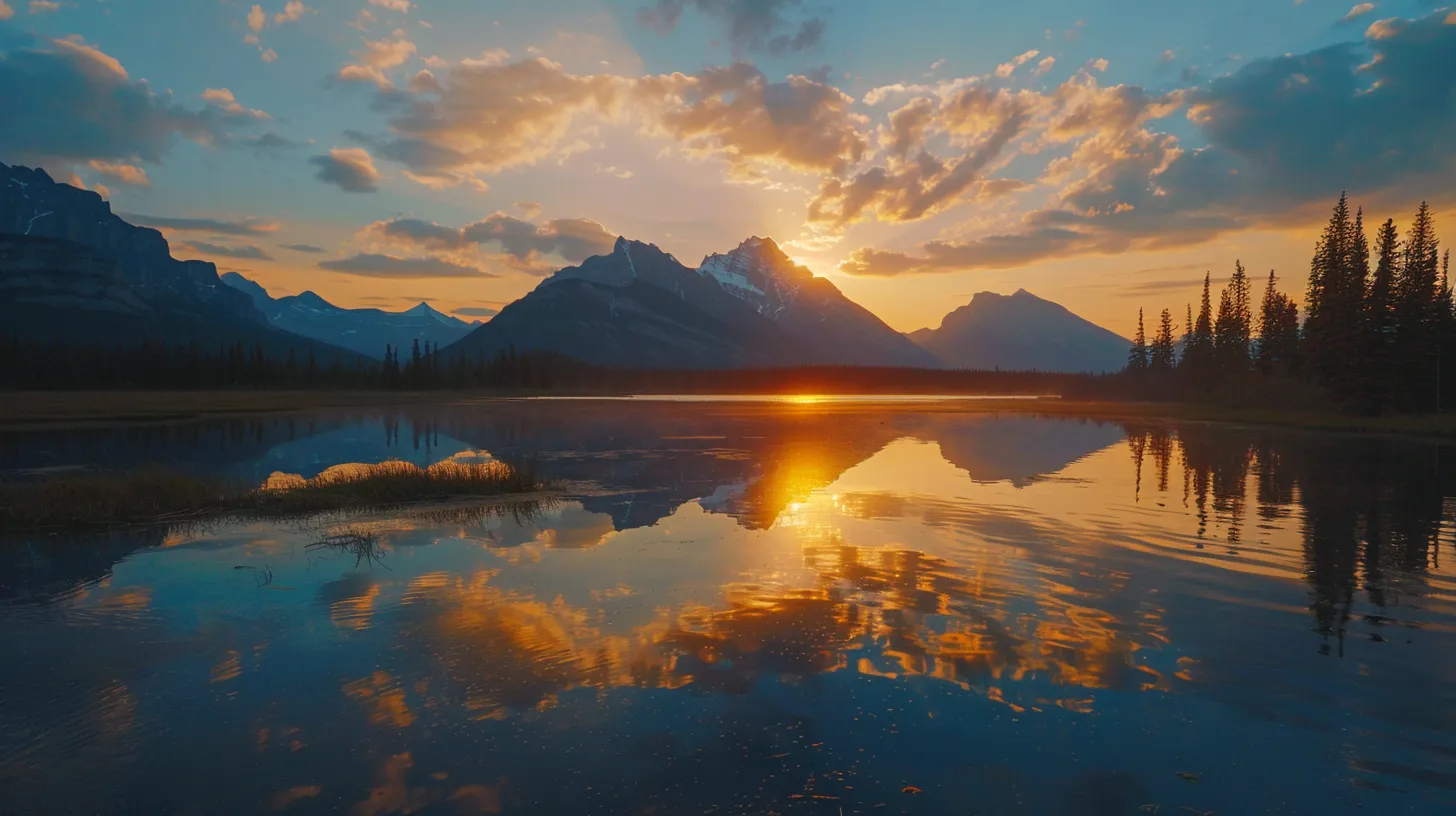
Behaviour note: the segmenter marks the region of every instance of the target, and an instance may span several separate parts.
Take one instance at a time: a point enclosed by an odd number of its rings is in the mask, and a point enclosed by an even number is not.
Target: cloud
[[[272,260],[271,256],[258,247],[250,245],[232,246],[221,245],[197,241],[190,241],[183,244],[206,255],[239,259]]]
[[[92,159],[87,166],[94,172],[120,183],[140,187],[150,187],[150,181],[144,169],[138,166],[124,163],[114,163],[96,159]]]
[[[543,210],[541,203],[530,201],[517,201],[512,204],[523,213],[529,221],[539,217]]]
[[[606,76],[577,76],[542,58],[507,64],[461,62],[437,75],[423,71],[409,91],[380,90],[375,107],[388,113],[389,136],[381,138],[352,134],[370,146],[379,157],[404,165],[415,177],[455,185],[469,178],[515,166],[532,164],[556,152],[576,114],[584,110],[608,111],[616,107],[622,95],[622,79]]]
[[[270,115],[260,110],[244,108],[236,99],[232,92],[226,88],[217,89],[207,88],[202,95],[202,99],[226,113],[257,119],[271,119]]]
[[[0,21],[8,20],[14,15],[14,9],[3,0],[0,0]]]
[[[241,236],[272,233],[278,231],[280,225],[276,222],[252,218],[237,220],[225,220],[206,218],[154,216],[130,213],[119,213],[123,219],[134,224],[161,229],[184,231],[208,232],[216,234]]]
[[[359,148],[335,148],[325,155],[315,156],[308,161],[319,168],[315,174],[315,178],[326,183],[332,184],[347,192],[360,193],[370,193],[378,191],[377,183],[381,176],[374,166],[372,159],[368,152]]]
[[[635,173],[631,170],[616,167],[615,165],[603,165],[599,163],[594,165],[593,172],[597,174],[606,175],[625,180],[634,177]]]
[[[1002,162],[1011,143],[1028,133],[1048,103],[1047,98],[1032,91],[1015,91],[973,81],[937,99],[915,99],[890,114],[888,128],[881,132],[881,141],[888,146],[887,163],[858,172],[846,180],[834,177],[824,179],[808,210],[808,222],[838,229],[871,216],[883,221],[902,222],[923,219],[968,200],[986,200],[1013,193],[1030,186],[1015,179],[989,179],[988,174]],[[963,147],[961,154],[946,160],[923,148],[930,134],[947,134]]]
[[[726,67],[710,67],[695,75],[650,76],[637,79],[632,90],[633,100],[643,109],[649,131],[676,140],[680,148],[694,155],[724,159],[739,175],[751,175],[756,164],[763,163],[802,171],[839,173],[862,158],[869,144],[861,128],[868,120],[850,110],[854,100],[835,87],[803,76],[792,76],[782,82],[773,82],[750,63],[738,62]]]
[[[396,36],[375,41],[365,41],[362,49],[355,52],[356,62],[342,66],[334,77],[341,83],[371,83],[383,90],[391,90],[394,86],[387,72],[404,64],[409,58],[417,53],[417,47],[413,42],[402,36],[402,32],[396,32]]]
[[[995,71],[995,76],[1003,78],[1009,77],[1014,73],[1017,68],[1038,56],[1041,52],[1037,50],[1029,50],[1019,55],[1009,62],[998,65]]]
[[[539,271],[547,266],[541,258],[546,255],[558,256],[570,263],[578,263],[594,255],[608,254],[612,249],[616,236],[594,220],[575,218],[549,220],[539,225],[498,212],[459,229],[420,219],[402,218],[370,224],[361,232],[365,237],[387,245],[419,251],[456,252],[482,247],[498,248],[502,253],[523,263],[517,267],[525,271]]]
[[[840,267],[841,271],[851,275],[885,277],[913,274],[1017,267],[1051,256],[1074,252],[1083,248],[1084,237],[1073,231],[1061,229],[1040,229],[1017,234],[995,235],[973,241],[960,243],[933,241],[924,245],[920,256],[870,249],[858,249]]]
[[[270,131],[250,137],[243,139],[243,143],[254,149],[255,155],[262,156],[278,156],[284,151],[292,150],[302,147],[303,143],[297,142],[274,132]]]
[[[1047,92],[1008,89],[1002,78],[974,77],[928,86],[898,86],[875,89],[870,103],[907,95],[913,98],[889,114],[887,123],[879,128],[880,162],[845,177],[831,176],[823,179],[806,215],[809,225],[837,234],[850,224],[869,219],[898,223],[927,219],[965,202],[993,200],[1029,189],[1033,184],[1021,179],[996,177],[996,172],[1018,157],[1033,156],[1068,143],[1075,143],[1074,156],[1110,151],[1124,134],[1148,119],[1169,115],[1181,104],[1181,94],[1154,95],[1134,86],[1102,86],[1090,69],[1084,68],[1058,87]],[[1049,162],[1048,176],[1066,175],[1075,165],[1069,157]],[[943,141],[954,154],[930,147],[932,140]]]
[[[1033,77],[1040,77],[1050,72],[1055,66],[1057,61],[1055,57],[1049,56],[1041,60],[1033,72]]]
[[[252,119],[209,106],[195,111],[174,102],[169,94],[155,92],[145,81],[133,81],[117,59],[77,39],[35,40],[23,36],[20,46],[0,45],[0,121],[0,155],[34,164],[83,162],[93,160],[157,163],[178,136],[212,147],[231,141],[230,127],[251,125]]]
[[[495,307],[485,306],[475,306],[473,307],[460,307],[451,310],[451,313],[459,316],[472,317],[491,317],[499,313],[500,309]]]
[[[82,178],[73,172],[70,177],[66,182],[72,186],[83,190],[90,189],[96,192],[104,198],[109,200],[111,197],[111,191],[106,185],[98,183],[89,187]]]
[[[313,254],[321,254],[327,251],[323,248],[307,244],[285,244],[280,247],[286,249],[298,252]]]
[[[308,9],[302,1],[298,0],[289,0],[282,11],[276,14],[273,19],[273,26],[280,26],[286,23],[298,21]]]
[[[495,277],[476,268],[458,264],[432,257],[420,258],[402,257],[380,254],[359,253],[344,259],[318,262],[318,266],[325,270],[366,277],[406,279],[411,278],[466,278]]]
[[[1372,190],[1422,179],[1425,186],[1452,180],[1454,156],[1449,148],[1456,136],[1456,108],[1430,100],[1451,99],[1456,90],[1456,27],[1443,24],[1441,12],[1424,19],[1393,24],[1365,43],[1374,55],[1368,59],[1355,44],[1345,43],[1305,54],[1255,61],[1190,96],[1189,116],[1217,153],[1245,169],[1243,181],[1260,194],[1267,190],[1284,190],[1301,200],[1327,197],[1336,189]],[[1223,160],[1189,154],[1175,174],[1194,171]]]
[[[502,53],[452,64],[432,59],[433,69],[419,71],[404,90],[380,83],[373,107],[386,115],[387,135],[347,132],[380,158],[404,165],[410,178],[433,187],[481,181],[479,177],[561,155],[577,117],[591,114],[599,121],[635,120],[647,134],[669,139],[690,156],[725,160],[737,176],[757,177],[760,165],[785,167],[804,172],[839,172],[863,156],[868,142],[861,129],[866,119],[850,110],[854,100],[830,85],[797,75],[774,83],[748,62],[707,69],[696,74],[654,75],[632,78],[600,74],[578,75],[542,57],[507,63]]]
[[[246,20],[248,28],[254,32],[261,32],[266,25],[267,19],[266,14],[260,5],[255,4],[251,8],[247,16]]]
[[[408,0],[368,0],[369,5],[383,8],[403,13],[409,12],[413,4]]]
[[[29,13],[33,15],[38,14],[52,13],[59,10],[63,4],[56,2],[50,0],[30,0],[28,7]]]
[[[1373,2],[1361,2],[1350,9],[1340,20],[1341,23],[1349,23],[1375,10],[1377,4]]]
[[[915,254],[862,249],[841,267],[850,274],[885,275],[1018,266],[1053,257],[1187,246],[1250,227],[1304,224],[1344,189],[1362,197],[1418,189],[1441,192],[1456,182],[1456,157],[1448,148],[1456,139],[1456,108],[1430,102],[1456,95],[1456,26],[1444,24],[1445,11],[1422,19],[1386,21],[1362,43],[1343,43],[1307,53],[1252,61],[1235,72],[1198,88],[1160,97],[1131,86],[1100,88],[1086,79],[1058,90],[1057,95],[1081,101],[1073,113],[1049,119],[1041,140],[1074,144],[1070,153],[1048,162],[1041,181],[1061,185],[1052,206],[1026,214],[1017,230],[964,241],[934,241]],[[1153,131],[1146,125],[1185,105],[1200,147],[1187,148],[1174,135]]]
[[[757,52],[780,56],[805,50],[820,45],[826,28],[826,22],[822,17],[810,16],[795,22],[785,12],[803,7],[803,0],[657,0],[656,4],[638,9],[638,22],[663,34],[672,33],[685,9],[691,8],[726,25],[728,40],[735,53]]]

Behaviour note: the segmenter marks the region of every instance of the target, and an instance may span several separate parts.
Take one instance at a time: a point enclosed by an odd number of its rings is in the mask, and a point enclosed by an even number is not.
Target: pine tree
[[[1363,207],[1357,211],[1347,267],[1347,278],[1345,282],[1351,297],[1363,303],[1370,281],[1370,248],[1363,226]]]
[[[1450,253],[1448,248],[1443,257],[1439,277],[1437,301],[1435,307],[1436,369],[1437,412],[1441,412],[1443,404],[1450,404],[1446,396],[1452,389],[1451,377],[1443,374],[1441,368],[1446,361],[1456,359],[1449,354],[1456,339],[1456,314],[1453,314],[1453,295],[1448,275],[1449,269]]]
[[[1144,319],[1143,310],[1140,308],[1136,334],[1128,356],[1127,370],[1132,373],[1140,373],[1146,371],[1149,366],[1149,350],[1147,345],[1144,327]]]
[[[1352,254],[1354,227],[1350,218],[1347,195],[1342,194],[1318,243],[1312,261],[1306,300],[1307,317],[1305,324],[1305,353],[1314,376],[1321,383],[1328,383],[1331,373],[1349,361],[1340,359],[1336,337],[1340,314],[1346,310],[1341,296],[1345,292],[1346,270]]]
[[[1377,264],[1367,293],[1364,326],[1365,342],[1361,357],[1364,379],[1364,396],[1362,408],[1367,412],[1379,414],[1387,407],[1393,382],[1395,337],[1395,306],[1397,279],[1401,253],[1400,240],[1394,220],[1387,220],[1377,232],[1376,249]]]
[[[1276,376],[1290,373],[1295,366],[1299,343],[1298,310],[1292,299],[1278,291],[1276,274],[1271,270],[1261,305],[1257,356],[1259,369],[1262,374]]]
[[[1183,359],[1183,368],[1196,377],[1208,376],[1214,364],[1214,342],[1211,297],[1211,276],[1206,274],[1203,286],[1200,309],[1185,344]]]
[[[1250,313],[1250,286],[1247,274],[1241,262],[1236,262],[1236,269],[1228,284],[1221,294],[1218,314],[1214,326],[1214,346],[1219,368],[1227,372],[1241,372],[1248,368],[1252,323],[1252,317]]]
[[[1438,267],[1438,242],[1435,236],[1433,218],[1428,204],[1423,202],[1409,230],[1402,249],[1401,264],[1396,280],[1394,304],[1394,320],[1395,326],[1393,355],[1395,363],[1397,407],[1409,410],[1429,410],[1434,407],[1436,394],[1434,385],[1440,360],[1437,355],[1442,319],[1440,312],[1441,298]]]
[[[1169,310],[1165,309],[1161,313],[1158,332],[1151,346],[1149,362],[1151,370],[1161,375],[1165,375],[1175,369],[1177,361],[1171,314]]]

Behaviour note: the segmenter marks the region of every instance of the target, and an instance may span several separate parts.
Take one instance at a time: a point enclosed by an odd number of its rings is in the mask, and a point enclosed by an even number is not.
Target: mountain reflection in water
[[[1151,813],[1442,812],[1456,803],[1456,582],[1440,558],[1452,542],[1446,503],[1456,494],[1450,450],[1410,441],[1177,424],[1121,424],[885,406],[592,403],[481,404],[0,437],[7,463],[36,467],[157,461],[259,480],[280,472],[308,477],[338,463],[485,457],[528,463],[565,485],[565,497],[547,505],[374,514],[297,523],[34,537],[1,546],[0,788],[18,812],[689,813]]]

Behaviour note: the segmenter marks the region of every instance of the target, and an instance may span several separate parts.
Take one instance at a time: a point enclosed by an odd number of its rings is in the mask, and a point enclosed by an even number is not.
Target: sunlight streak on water
[[[0,681],[0,783],[23,812],[460,812],[741,812],[950,813],[1182,812],[1442,812],[1456,796],[1456,588],[1447,506],[1456,489],[1449,452],[1427,444],[1189,425],[1119,424],[940,411],[761,412],[722,406],[617,402],[468,406],[299,428],[277,419],[237,435],[236,461],[211,460],[215,471],[309,473],[422,449],[437,462],[462,456],[530,462],[575,491],[553,506],[492,513],[345,518],[19,544],[0,550],[0,651],[12,658]],[[357,429],[379,429],[386,446],[367,449]]]

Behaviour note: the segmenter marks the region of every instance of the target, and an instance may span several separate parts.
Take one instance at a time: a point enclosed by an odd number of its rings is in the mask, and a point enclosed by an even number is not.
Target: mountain
[[[974,369],[1031,370],[1054,372],[1110,372],[1122,369],[1126,363],[1129,341],[1070,312],[1061,305],[1040,298],[1022,289],[1009,296],[988,292],[977,293],[970,303],[949,313],[937,329],[920,329],[907,336],[953,368]]]
[[[774,325],[747,305],[723,293],[717,283],[701,277],[655,246],[618,238],[612,254],[587,258],[580,266],[562,269],[444,352],[448,356],[460,350],[470,358],[483,353],[487,358],[507,349],[554,351],[593,364],[647,368],[720,368],[749,366],[765,359],[775,344],[789,340]]]
[[[212,262],[173,259],[167,240],[157,230],[131,225],[111,212],[110,205],[94,192],[55,182],[44,170],[0,164],[0,326],[15,339],[38,344],[125,344],[147,338],[175,343],[243,343],[276,354],[314,352],[328,360],[344,351],[271,327],[248,295],[223,284]]]
[[[561,269],[449,350],[490,356],[505,349],[554,351],[599,365],[646,368],[730,368],[825,364],[935,366],[934,358],[841,294],[833,284],[796,265],[769,239],[751,238],[730,253],[708,256],[698,269],[689,268],[654,245],[618,238],[611,253],[586,259],[580,266]]]
[[[761,315],[768,318],[794,339],[793,358],[783,362],[900,367],[936,367],[940,362],[863,307],[846,297],[827,279],[816,277],[806,267],[794,263],[773,240],[754,236],[729,253],[708,255],[697,269],[699,275],[716,281],[724,292],[753,307]]]
[[[96,193],[54,182],[44,170],[0,164],[0,234],[50,239],[75,245],[76,258],[104,259],[123,284],[153,307],[165,311],[262,323],[262,317],[245,296],[220,284],[215,265],[202,261],[183,261],[172,258],[167,241],[157,230],[134,226],[112,213],[109,204]],[[54,260],[60,250],[52,244],[42,252]],[[11,252],[19,252],[20,241],[11,243]]]
[[[224,283],[248,296],[270,324],[285,331],[331,344],[376,358],[382,358],[386,344],[404,350],[407,357],[414,342],[442,348],[462,339],[477,325],[441,313],[423,302],[404,312],[390,312],[373,308],[347,309],[333,305],[312,291],[274,299],[261,285],[236,272],[227,272],[220,277]]]

